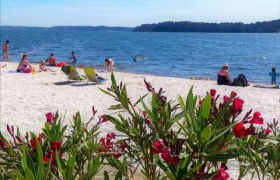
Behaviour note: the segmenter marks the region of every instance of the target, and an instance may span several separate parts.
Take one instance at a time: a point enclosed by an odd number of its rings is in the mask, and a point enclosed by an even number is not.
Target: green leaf
[[[27,167],[25,170],[25,176],[27,180],[36,180],[31,170]]]
[[[217,118],[217,119],[214,120],[212,128],[213,130],[217,128],[217,127],[220,123],[226,112],[233,98],[233,97],[232,93],[229,99],[225,105]]]
[[[110,180],[109,176],[107,171],[105,169],[104,174],[104,180]]]
[[[211,105],[211,98],[210,94],[207,94],[201,106],[200,113],[201,113],[200,115],[203,120],[208,119],[210,115]]]
[[[38,180],[42,180],[44,175],[44,163],[42,149],[41,145],[37,139],[36,140],[37,147],[38,157],[38,169],[36,179]]]
[[[114,95],[110,93],[105,90],[103,90],[103,89],[99,87],[100,90],[104,93],[112,97],[116,98],[116,96],[114,96]]]
[[[210,139],[211,135],[211,128],[209,125],[205,127],[201,134],[200,139],[202,143],[203,144],[204,144]]]
[[[115,177],[115,180],[122,180],[122,176],[121,171],[118,171],[118,172]]]
[[[144,99],[148,94],[149,93],[146,94],[138,99],[138,101],[132,106],[134,107],[138,105],[136,104],[139,104],[143,98]]]
[[[176,180],[176,178],[170,171],[166,171],[166,173],[167,177],[171,180]]]
[[[187,172],[188,167],[191,161],[191,156],[188,154],[185,158],[181,166],[181,169],[186,172]]]

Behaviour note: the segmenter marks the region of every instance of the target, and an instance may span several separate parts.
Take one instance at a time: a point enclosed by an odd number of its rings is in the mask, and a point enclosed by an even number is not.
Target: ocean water
[[[0,36],[2,45],[6,40],[10,40],[10,57],[12,61],[19,61],[21,57],[20,53],[29,53],[29,62],[38,62],[49,57],[50,53],[53,52],[59,61],[65,61],[72,62],[67,58],[71,56],[71,51],[75,51],[77,59],[78,65],[93,66],[98,69],[104,69],[104,62],[105,58],[112,58],[115,62],[115,70],[118,71],[165,76],[188,78],[193,77],[216,78],[218,71],[224,63],[230,64],[230,73],[232,78],[242,74],[246,75],[247,79],[252,82],[268,84],[270,82],[268,74],[272,67],[276,67],[277,71],[280,72],[280,34],[233,34],[211,33],[167,33],[145,32],[119,32],[73,31],[27,30],[11,30],[13,31],[2,30]],[[144,56],[143,60],[139,61],[133,61],[133,56]],[[1,50],[1,60],[3,56],[3,52]]]

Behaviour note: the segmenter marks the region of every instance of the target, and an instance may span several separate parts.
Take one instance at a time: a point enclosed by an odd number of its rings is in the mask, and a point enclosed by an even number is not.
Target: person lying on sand
[[[43,60],[42,60],[40,65],[39,66],[39,72],[48,72],[46,71],[56,72],[52,70],[46,66],[46,62]]]
[[[22,60],[20,61],[16,71],[19,73],[21,72],[22,73],[30,73],[35,72],[35,68],[29,63],[27,59],[28,59],[28,55],[27,54],[23,54],[22,56]]]
[[[226,62],[222,67],[222,68],[218,73],[217,81],[218,85],[230,85],[232,84],[229,73],[229,66]]]

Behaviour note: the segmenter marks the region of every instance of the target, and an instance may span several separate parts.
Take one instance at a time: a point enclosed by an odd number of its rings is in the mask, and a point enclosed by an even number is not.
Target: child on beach
[[[114,61],[113,59],[105,59],[105,72],[112,72],[113,71]]]
[[[48,72],[46,71],[56,72],[52,70],[46,66],[46,62],[43,60],[42,60],[40,65],[39,66],[39,72]]]
[[[73,50],[71,56],[69,59],[73,59],[72,65],[75,65],[76,64],[76,60],[75,53]]]
[[[276,69],[274,68],[272,68],[272,72],[269,73],[269,74],[271,78],[271,83],[272,85],[276,84],[276,77],[279,77],[279,73],[276,73]]]

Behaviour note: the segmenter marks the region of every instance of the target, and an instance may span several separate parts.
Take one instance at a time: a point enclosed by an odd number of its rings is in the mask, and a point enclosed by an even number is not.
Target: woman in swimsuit
[[[17,72],[29,73],[34,72],[35,72],[35,68],[27,61],[28,57],[28,56],[27,54],[23,54],[22,59],[19,63],[18,67],[17,68]]]
[[[229,65],[226,63],[225,63],[222,68],[218,73],[218,76],[217,81],[218,85],[231,85],[231,82],[229,72]]]
[[[112,72],[113,70],[114,63],[113,59],[105,59],[105,72]]]

